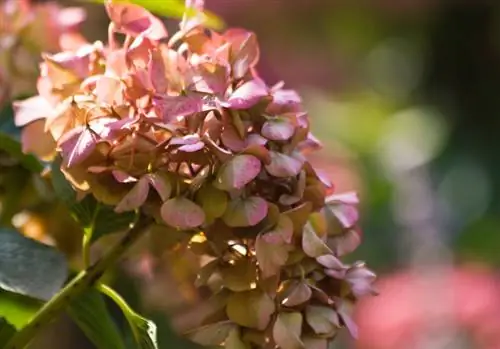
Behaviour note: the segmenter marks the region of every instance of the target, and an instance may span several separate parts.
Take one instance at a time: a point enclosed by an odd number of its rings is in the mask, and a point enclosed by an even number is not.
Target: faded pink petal
[[[331,254],[326,254],[316,258],[317,262],[329,269],[336,269],[340,270],[344,269],[344,265],[338,258]]]
[[[162,22],[148,11],[140,6],[131,3],[115,2],[108,0],[106,3],[106,9],[109,16],[115,25],[117,31],[121,32],[128,35],[137,36],[141,34],[152,40],[160,40],[169,36],[166,29]]]
[[[98,102],[105,103],[110,105],[123,103],[123,95],[121,87],[121,81],[117,78],[106,76],[100,76],[96,82],[95,94]]]
[[[149,76],[151,82],[156,92],[161,94],[166,93],[169,84],[167,78],[167,70],[161,51],[158,49],[152,49],[151,52],[151,58],[148,64],[148,68]]]
[[[161,207],[161,216],[167,224],[175,228],[183,230],[192,229],[197,227],[203,224],[205,220],[205,214],[202,208],[189,199],[182,197],[176,197],[166,201]]]
[[[260,52],[255,34],[246,30],[238,28],[231,28],[224,33],[224,37],[231,45],[233,75],[235,79],[240,79],[245,76],[249,69],[255,66],[259,60]]]
[[[290,177],[298,175],[302,169],[304,163],[293,157],[274,151],[270,151],[271,160],[270,164],[265,166],[267,172],[273,176],[278,177]]]
[[[155,46],[153,42],[147,38],[141,35],[136,38],[129,47],[127,51],[127,58],[129,63],[133,65],[137,68],[145,69],[148,65],[150,61],[150,57],[151,51]]]
[[[44,131],[44,120],[37,120],[25,126],[21,131],[21,137],[22,151],[25,153],[33,153],[39,158],[43,160],[47,160],[53,156],[55,152],[56,146],[54,139],[49,134]]]
[[[203,101],[200,95],[189,95],[187,96],[164,96],[154,99],[154,104],[157,112],[162,118],[166,123],[170,122],[181,116],[186,116],[197,112],[201,112],[203,108]]]
[[[228,190],[240,189],[252,181],[260,173],[262,165],[260,160],[256,157],[252,155],[242,154],[244,155],[237,155],[223,165],[218,173],[215,184],[219,189]]]
[[[131,176],[127,173],[123,171],[117,170],[113,170],[112,173],[113,176],[118,182],[123,183],[130,183],[137,182],[137,180],[136,178]]]
[[[134,186],[122,199],[115,208],[115,212],[119,213],[129,211],[135,210],[144,204],[147,199],[149,191],[149,182],[147,176],[143,176]]]
[[[177,149],[184,152],[193,152],[198,151],[204,148],[205,144],[201,141],[199,135],[197,134],[193,134],[191,135],[187,135],[183,137],[176,137],[171,140],[169,144],[172,145],[182,145]]]
[[[170,196],[172,191],[171,183],[169,182],[167,177],[162,175],[161,173],[153,173],[148,175],[147,176],[147,177],[151,186],[156,190],[162,200],[162,201],[166,201]]]
[[[373,288],[373,283],[376,279],[376,275],[371,271],[363,266],[355,266],[347,270],[344,280],[350,284],[352,293],[358,298],[362,297],[366,295],[375,295],[376,293]]]
[[[300,111],[302,101],[300,97],[295,90],[287,90],[279,89],[272,93],[273,100],[267,108],[267,112],[274,115],[277,115],[289,112],[295,112]]]
[[[234,109],[246,109],[251,107],[258,103],[264,97],[268,96],[268,88],[262,80],[258,79],[254,79],[247,82],[242,85],[233,92],[230,96],[226,102],[221,103],[222,106],[227,107]]]
[[[58,143],[66,167],[71,167],[85,160],[92,152],[95,149],[97,141],[95,134],[91,132],[87,126],[79,126],[72,129],[61,138]]]
[[[285,141],[291,138],[295,132],[295,126],[290,122],[286,120],[277,119],[273,119],[265,122],[263,126],[261,131],[262,135],[270,140],[279,141]]]
[[[327,243],[336,256],[342,256],[348,254],[352,252],[360,245],[361,241],[361,232],[355,229],[351,229],[344,233],[337,235],[328,238]]]
[[[236,152],[242,151],[245,148],[246,144],[245,140],[241,139],[235,128],[231,125],[226,125],[223,130],[221,135],[221,139],[224,145],[225,146],[229,149]]]
[[[47,100],[40,96],[36,96],[29,98],[22,101],[16,101],[13,103],[14,113],[15,113],[14,120],[16,126],[21,127],[26,125],[32,122],[37,120],[44,119],[48,116],[53,113],[53,108],[47,101]]]

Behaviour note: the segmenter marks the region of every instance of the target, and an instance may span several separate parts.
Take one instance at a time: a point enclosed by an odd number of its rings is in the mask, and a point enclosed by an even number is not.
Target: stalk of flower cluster
[[[114,266],[127,250],[140,238],[147,227],[152,221],[147,218],[139,220],[116,245],[111,248],[102,258],[86,269],[81,272],[72,280],[57,294],[39,310],[28,324],[15,334],[3,349],[23,349],[32,341],[35,336],[75,299],[86,291],[94,286],[108,269]]]

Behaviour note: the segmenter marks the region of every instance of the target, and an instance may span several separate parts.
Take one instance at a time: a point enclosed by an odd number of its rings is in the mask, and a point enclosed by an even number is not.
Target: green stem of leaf
[[[134,312],[127,303],[115,290],[108,286],[103,284],[98,284],[98,290],[113,300],[122,311],[125,317],[131,328],[133,334],[136,340],[140,340],[140,333],[137,332],[136,327],[133,320],[131,316],[135,313]]]
[[[97,206],[93,213],[92,220],[90,225],[84,229],[84,232],[82,246],[82,255],[84,266],[87,269],[90,265],[90,248],[92,239],[94,232],[95,227],[95,223],[99,209],[99,203],[97,203]]]
[[[57,294],[39,310],[28,324],[18,332],[11,339],[3,349],[24,349],[41,329],[49,323],[73,300],[79,296],[88,289],[94,286],[107,270],[114,265],[131,246],[141,237],[144,230],[150,223],[150,220],[144,219],[137,222],[128,232],[119,243],[114,246],[100,259],[95,263],[80,273],[72,280]]]

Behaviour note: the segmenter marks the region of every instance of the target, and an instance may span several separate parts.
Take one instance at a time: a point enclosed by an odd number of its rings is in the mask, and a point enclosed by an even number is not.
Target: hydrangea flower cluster
[[[41,52],[56,52],[62,49],[69,49],[81,44],[82,38],[78,32],[78,28],[85,18],[85,12],[79,8],[60,8],[54,1],[32,3],[31,0],[5,0],[0,3],[0,106],[6,101],[24,94],[32,94],[38,74],[37,68]]]
[[[16,124],[23,127],[23,148],[49,160],[58,154],[62,159],[61,169],[80,196],[90,195],[119,212],[138,210],[155,218],[158,227],[168,234],[173,230],[184,232],[191,237],[186,243],[198,254],[205,257],[196,284],[212,290],[215,308],[188,336],[199,344],[235,347],[325,348],[343,326],[355,336],[356,328],[349,315],[349,306],[361,296],[374,293],[372,286],[375,276],[363,263],[344,264],[339,258],[355,249],[360,241],[356,193],[336,194],[332,185],[307,162],[306,154],[321,147],[310,131],[308,116],[297,93],[284,87],[283,82],[270,87],[259,77],[256,67],[260,54],[256,36],[240,28],[219,33],[205,28],[202,15],[182,19],[179,31],[170,36],[161,21],[143,8],[129,3],[108,1],[105,6],[110,19],[108,44],[86,43],[72,50],[44,55],[38,86],[39,95],[16,104]],[[201,11],[203,4],[199,0],[193,7]]]

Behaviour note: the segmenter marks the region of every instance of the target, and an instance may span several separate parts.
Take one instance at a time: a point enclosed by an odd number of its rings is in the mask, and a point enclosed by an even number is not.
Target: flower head
[[[371,286],[375,276],[363,263],[345,264],[338,259],[355,249],[360,241],[356,194],[333,194],[333,186],[310,165],[305,154],[320,147],[319,141],[311,134],[308,115],[298,94],[280,84],[269,87],[256,71],[260,53],[255,34],[242,29],[230,29],[220,34],[205,28],[202,15],[186,18],[181,23],[179,31],[170,36],[160,20],[141,7],[128,3],[107,1],[106,9],[111,19],[108,44],[94,43],[44,57],[38,87],[39,95],[17,104],[16,124],[24,127],[26,151],[40,151],[39,142],[44,141],[44,158],[59,155],[62,159],[62,169],[76,190],[114,207],[117,212],[139,210],[154,217],[159,226],[183,231],[192,235],[188,246],[211,262],[201,267],[197,284],[209,287],[220,301],[220,311],[201,320],[200,327],[189,332],[190,338],[202,344],[234,346],[241,342],[262,346],[266,343],[273,343],[284,349],[313,345],[324,347],[343,326],[355,334],[355,327],[346,308],[360,296],[374,293]],[[207,326],[222,335],[207,336]],[[191,5],[200,11],[203,3],[198,1]],[[116,39],[117,35],[126,36],[122,45]]]

